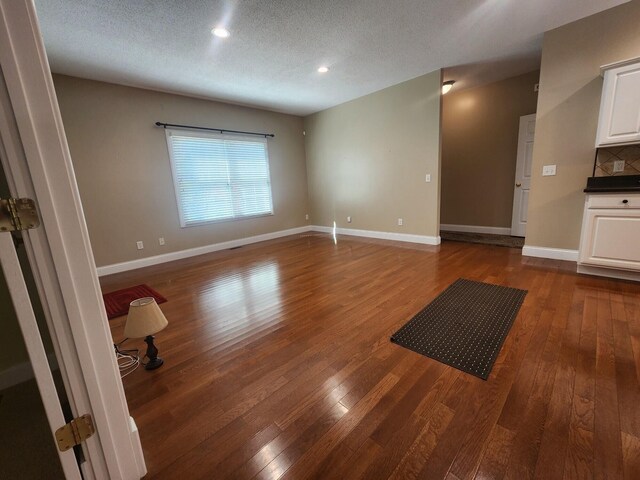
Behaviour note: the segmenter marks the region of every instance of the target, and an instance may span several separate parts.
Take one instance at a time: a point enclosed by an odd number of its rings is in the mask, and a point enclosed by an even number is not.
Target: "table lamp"
[[[168,322],[158,305],[153,297],[146,297],[131,301],[124,331],[125,338],[144,338],[148,346],[146,354],[148,361],[145,365],[145,369],[150,370],[156,369],[162,365],[163,361],[158,355],[158,350],[153,342],[154,338],[153,335],[166,327]]]

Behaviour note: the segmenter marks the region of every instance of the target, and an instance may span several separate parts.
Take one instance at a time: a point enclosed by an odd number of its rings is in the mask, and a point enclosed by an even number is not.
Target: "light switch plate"
[[[425,178],[425,182],[429,183],[430,181],[431,183],[431,176],[430,174],[426,174]]]
[[[542,175],[545,176],[555,176],[556,174],[556,165],[544,165],[543,168]]]

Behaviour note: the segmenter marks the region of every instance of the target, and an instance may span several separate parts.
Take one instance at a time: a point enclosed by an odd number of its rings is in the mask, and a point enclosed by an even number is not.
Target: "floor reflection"
[[[230,320],[225,311],[226,323],[253,323],[256,319],[255,315],[266,310],[270,312],[279,311],[282,297],[279,266],[277,262],[270,261],[255,264],[251,267],[235,271],[223,276],[213,278],[209,284],[204,286],[202,292],[198,295],[199,307],[203,313],[231,309],[234,313]]]

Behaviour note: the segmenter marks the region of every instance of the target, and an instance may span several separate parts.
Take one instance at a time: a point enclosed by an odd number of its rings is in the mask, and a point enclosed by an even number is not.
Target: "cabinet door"
[[[605,71],[598,127],[596,146],[630,143],[640,141],[640,62],[615,68]]]
[[[580,253],[580,263],[597,266],[601,266],[640,271],[640,209],[617,209],[613,210],[599,209],[588,209],[586,213],[583,243]]]

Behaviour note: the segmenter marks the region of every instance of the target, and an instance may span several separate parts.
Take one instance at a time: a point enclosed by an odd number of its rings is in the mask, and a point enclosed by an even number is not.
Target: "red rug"
[[[124,315],[128,313],[130,303],[134,300],[145,297],[154,297],[158,304],[166,302],[166,298],[145,284],[139,285],[111,292],[103,295],[104,303],[106,308],[108,319],[112,319]]]

